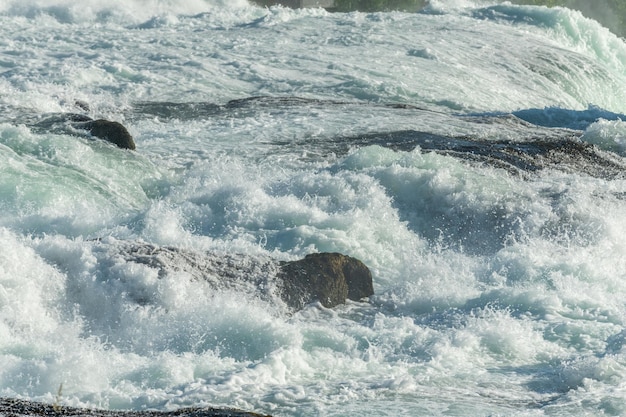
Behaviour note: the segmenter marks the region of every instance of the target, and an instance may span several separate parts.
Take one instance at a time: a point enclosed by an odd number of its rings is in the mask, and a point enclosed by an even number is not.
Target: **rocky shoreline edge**
[[[0,416],[5,417],[40,416],[68,416],[77,417],[81,416],[100,417],[272,417],[268,415],[265,415],[233,409],[211,408],[184,408],[174,411],[167,412],[159,411],[115,411],[92,409],[70,407],[53,404],[48,404],[19,399],[7,398],[0,398]]]

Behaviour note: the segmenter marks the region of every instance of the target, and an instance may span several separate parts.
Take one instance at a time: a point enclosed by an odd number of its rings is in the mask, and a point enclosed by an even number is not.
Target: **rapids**
[[[222,405],[279,416],[626,415],[626,181],[623,168],[626,161],[626,43],[598,23],[570,9],[467,0],[433,1],[422,12],[332,13],[319,9],[262,8],[240,0],[113,0],[107,1],[3,0],[0,9],[0,395],[67,405],[140,410]],[[255,259],[294,260],[316,252],[340,252],[360,259],[372,270],[375,296],[330,309],[314,303],[293,314],[249,286],[218,288],[181,271],[162,276],[150,265],[131,262],[121,254],[132,242]],[[135,138],[136,152],[68,131],[36,127],[41,118],[70,112],[121,122]]]

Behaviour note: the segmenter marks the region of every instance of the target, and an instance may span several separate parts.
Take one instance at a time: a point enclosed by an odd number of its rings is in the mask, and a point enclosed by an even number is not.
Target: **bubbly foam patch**
[[[591,125],[586,129],[582,139],[599,147],[605,150],[616,153],[622,156],[626,155],[626,125],[624,121],[620,120],[602,120],[602,119]]]
[[[76,23],[120,18],[138,22],[144,22],[156,16],[165,16],[161,19],[171,19],[177,15],[193,15],[217,10],[223,8],[233,9],[237,8],[248,7],[249,3],[245,0],[228,1],[220,0],[168,1],[158,0],[137,0],[129,1],[113,0],[105,5],[101,2],[93,0],[85,1],[78,4],[74,2],[61,0],[51,1],[29,0],[27,1],[11,1],[3,2],[0,9],[6,14],[30,18],[47,15],[52,17],[61,23]]]

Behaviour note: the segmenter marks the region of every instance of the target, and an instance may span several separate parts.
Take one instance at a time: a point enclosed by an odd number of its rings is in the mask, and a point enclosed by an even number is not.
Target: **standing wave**
[[[542,32],[546,31],[559,43],[572,48],[578,51],[592,54],[616,67],[620,71],[624,74],[626,66],[626,43],[598,22],[584,16],[581,12],[567,8],[557,7],[550,8],[534,6],[519,6],[508,4],[501,4],[472,10],[472,17],[522,26],[529,26],[537,28]]]
[[[586,17],[579,11],[561,7],[551,7],[505,3],[499,4],[473,1],[440,1],[432,0],[422,13],[456,17],[486,22],[486,26],[481,26],[483,34],[488,27],[499,32],[503,29],[509,35],[516,33],[519,38],[519,50],[512,56],[521,62],[529,84],[546,85],[562,91],[562,96],[574,99],[582,110],[590,105],[597,105],[612,111],[623,112],[626,104],[623,98],[626,94],[626,42],[598,22]],[[509,65],[509,62],[493,62],[497,65]],[[521,49],[524,46],[528,46],[522,53]]]

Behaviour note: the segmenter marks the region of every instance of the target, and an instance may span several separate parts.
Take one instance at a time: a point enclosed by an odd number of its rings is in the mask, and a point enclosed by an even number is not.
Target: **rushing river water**
[[[280,416],[464,416],[511,415],[522,416],[626,415],[626,158],[626,44],[597,23],[567,9],[464,1],[434,2],[420,13],[329,13],[321,9],[260,8],[243,1],[6,1],[0,1],[0,396],[112,409],[175,409],[186,406],[228,406]],[[361,259],[373,272],[375,296],[328,310],[316,303],[294,313],[249,288],[219,290],[181,270],[164,276],[152,266],[130,262],[123,251],[131,242],[254,259],[294,260],[315,252],[340,252]],[[41,129],[36,120],[58,113],[82,113],[123,123],[134,137],[138,150],[129,152],[76,132]]]

